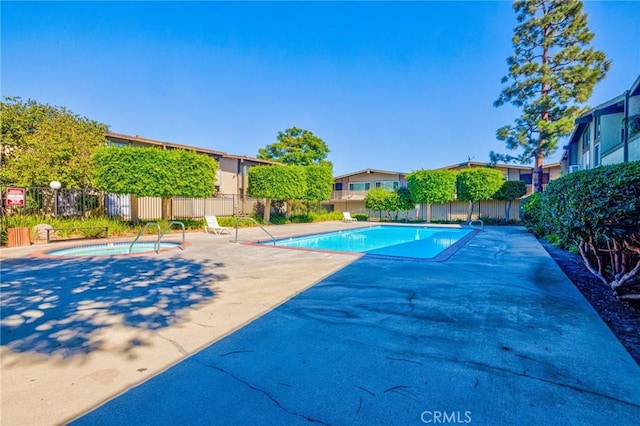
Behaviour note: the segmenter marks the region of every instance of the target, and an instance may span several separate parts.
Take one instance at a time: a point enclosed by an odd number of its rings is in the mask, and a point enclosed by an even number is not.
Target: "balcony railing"
[[[369,191],[367,190],[357,191],[342,190],[338,191],[333,191],[331,196],[331,200],[363,200]]]

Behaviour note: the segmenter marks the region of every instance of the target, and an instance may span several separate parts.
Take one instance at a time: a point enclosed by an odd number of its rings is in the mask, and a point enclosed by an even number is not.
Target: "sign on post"
[[[6,194],[6,198],[5,200],[6,206],[25,206],[25,188],[7,188]]]

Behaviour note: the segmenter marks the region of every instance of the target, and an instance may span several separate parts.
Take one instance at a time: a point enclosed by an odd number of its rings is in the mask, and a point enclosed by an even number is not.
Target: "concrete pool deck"
[[[380,260],[356,256],[231,244],[229,235],[187,234],[192,245],[184,251],[141,257],[76,259],[33,259],[25,256],[44,247],[2,249],[1,425],[61,424],[70,421],[142,381],[142,385],[81,418],[78,423],[141,423],[292,424],[313,421],[329,424],[420,424],[438,413],[479,424],[582,424],[629,423],[640,416],[640,368],[531,234],[518,227],[487,227],[444,263]],[[268,227],[276,237],[352,228],[362,224],[333,223]],[[264,239],[265,233],[256,229],[240,229],[240,240]]]

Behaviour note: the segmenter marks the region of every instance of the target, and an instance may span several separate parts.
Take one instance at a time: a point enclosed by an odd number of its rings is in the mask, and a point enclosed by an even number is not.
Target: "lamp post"
[[[50,182],[49,186],[54,190],[54,216],[57,216],[58,212],[58,191],[61,187],[61,183],[58,181],[53,180],[55,181]]]

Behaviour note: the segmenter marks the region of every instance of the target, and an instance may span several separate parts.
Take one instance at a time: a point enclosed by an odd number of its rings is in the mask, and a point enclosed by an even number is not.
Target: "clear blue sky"
[[[512,52],[511,39],[516,20],[510,2],[261,2],[257,3],[179,2],[1,2],[2,96],[18,96],[65,107],[82,116],[104,122],[115,132],[219,150],[234,154],[256,156],[258,149],[276,141],[277,132],[295,126],[309,130],[327,142],[336,175],[369,168],[408,172],[422,168],[435,168],[472,159],[487,162],[489,151],[505,152],[503,143],[495,139],[496,128],[513,122],[519,111],[511,107],[492,107],[502,87],[500,80],[507,70],[506,59]],[[592,107],[628,90],[640,72],[640,2],[586,1],[590,27],[596,34],[594,46],[604,51],[613,63],[610,73],[597,86],[589,103]],[[560,151],[549,160],[559,159]]]

